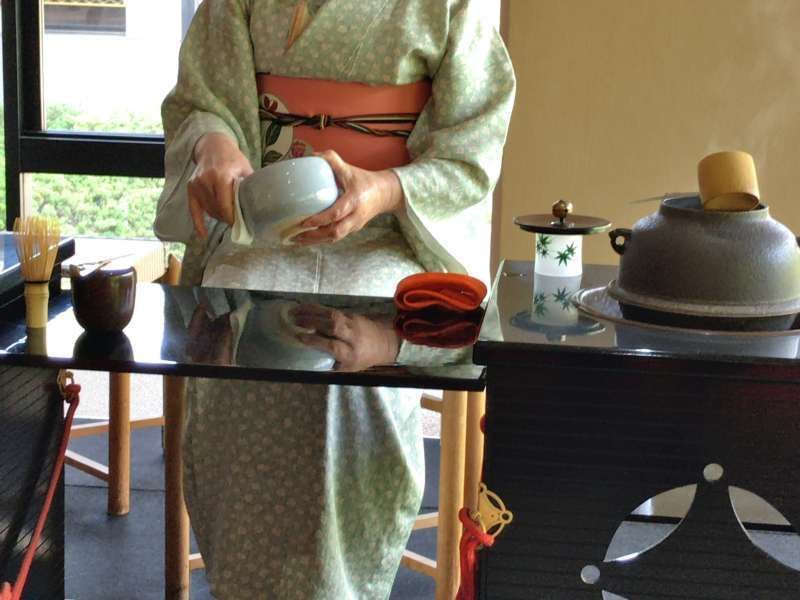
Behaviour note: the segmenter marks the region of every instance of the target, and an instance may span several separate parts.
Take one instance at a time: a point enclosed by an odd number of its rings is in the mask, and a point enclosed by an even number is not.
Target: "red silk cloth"
[[[451,312],[468,313],[479,309],[488,289],[483,282],[467,275],[448,273],[427,272],[417,274],[404,278],[398,285],[394,297],[396,306],[402,311],[414,311],[430,309],[438,309]]]

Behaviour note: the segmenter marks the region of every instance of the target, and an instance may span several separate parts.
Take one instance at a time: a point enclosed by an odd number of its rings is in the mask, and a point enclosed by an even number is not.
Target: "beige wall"
[[[800,234],[800,0],[508,0],[507,38],[520,83],[495,217],[501,258],[532,257],[532,239],[512,225],[514,215],[549,211],[550,204],[562,196],[572,201],[579,213],[605,217],[626,228],[658,205],[628,205],[631,200],[668,192],[696,190],[696,161],[710,151],[729,148],[746,149],[756,157],[763,200],[772,206],[773,215]],[[617,262],[605,235],[591,237],[586,249],[585,262]]]

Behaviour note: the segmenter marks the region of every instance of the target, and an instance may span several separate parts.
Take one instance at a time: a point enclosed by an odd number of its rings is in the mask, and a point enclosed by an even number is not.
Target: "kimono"
[[[287,51],[286,38],[297,2],[290,0],[206,0],[199,8],[181,49],[178,82],[162,105],[166,143],[166,180],[153,229],[161,239],[187,243],[182,283],[232,288],[388,296],[401,277],[425,270],[467,272],[485,277],[489,243],[488,200],[498,177],[516,84],[506,49],[487,17],[485,0],[310,0],[313,20]],[[184,451],[186,500],[213,594],[220,599],[382,599],[388,596],[421,500],[424,476],[418,392],[334,386],[195,380],[190,381]],[[412,163],[395,169],[405,195],[406,211],[398,217],[383,215],[337,243],[311,247],[259,244],[244,247],[231,242],[230,228],[209,218],[207,241],[194,236],[187,203],[187,183],[194,169],[193,147],[203,134],[220,131],[234,138],[255,169],[263,165],[264,157],[292,157],[301,151],[289,136],[265,136],[267,124],[260,122],[255,73],[387,85],[432,79],[432,95],[407,142]]]

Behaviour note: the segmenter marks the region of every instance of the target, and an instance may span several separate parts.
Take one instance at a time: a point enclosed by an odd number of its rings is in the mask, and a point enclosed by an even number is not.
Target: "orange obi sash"
[[[431,84],[429,80],[403,85],[372,86],[358,83],[286,77],[258,73],[257,81],[264,142],[262,164],[266,165],[287,158],[295,158],[333,149],[348,163],[369,170],[380,170],[407,165],[411,160],[405,143],[431,95]]]

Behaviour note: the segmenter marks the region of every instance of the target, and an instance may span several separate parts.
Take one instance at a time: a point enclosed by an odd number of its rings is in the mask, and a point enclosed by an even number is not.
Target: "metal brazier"
[[[762,205],[748,212],[715,212],[703,210],[699,196],[682,196],[664,199],[658,211],[637,222],[633,229],[617,229],[610,232],[612,246],[621,257],[618,279],[609,285],[609,294],[628,309],[725,321],[774,320],[764,328],[781,328],[794,320],[792,316],[800,311],[800,251],[797,238],[788,228],[771,218],[768,207]]]

